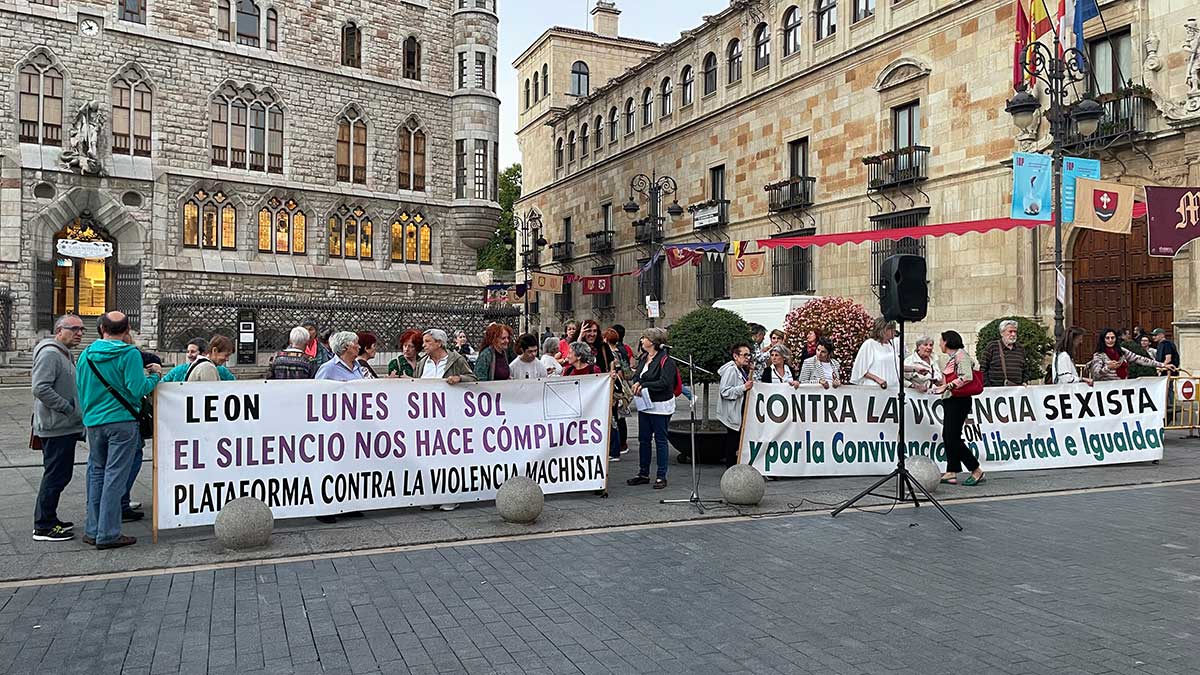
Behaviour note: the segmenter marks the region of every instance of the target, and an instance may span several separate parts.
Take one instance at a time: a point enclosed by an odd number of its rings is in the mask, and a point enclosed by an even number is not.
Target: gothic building
[[[5,0],[0,3],[0,62],[8,79],[0,97],[0,299],[8,309],[0,351],[25,351],[64,311],[92,317],[112,308],[128,313],[144,345],[171,350],[182,336],[161,329],[168,307],[190,302],[302,306],[313,309],[416,301],[452,305],[478,301],[474,250],[487,241],[498,218],[497,0],[403,0],[399,2],[316,3],[288,0]]]

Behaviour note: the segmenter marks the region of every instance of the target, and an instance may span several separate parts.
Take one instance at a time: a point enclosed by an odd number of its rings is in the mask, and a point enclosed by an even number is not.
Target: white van
[[[786,315],[793,309],[799,307],[821,296],[790,295],[786,296],[772,296],[748,298],[727,299],[714,302],[713,307],[731,311],[739,315],[748,323],[758,323],[764,326],[768,333],[775,328],[783,329]]]

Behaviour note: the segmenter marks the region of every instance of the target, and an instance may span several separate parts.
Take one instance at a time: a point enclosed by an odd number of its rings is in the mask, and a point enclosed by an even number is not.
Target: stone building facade
[[[497,0],[404,0],[394,3],[320,3],[259,0],[0,0],[0,58],[8,78],[0,96],[0,290],[12,305],[6,350],[27,350],[58,312],[77,311],[86,316],[116,308],[130,314],[144,344],[169,350],[180,336],[159,336],[160,307],[171,299],[337,306],[402,302],[480,304],[474,251],[490,238],[498,218]],[[77,258],[59,252],[64,238],[112,247],[111,257]]]
[[[522,131],[523,163],[544,168],[527,175],[519,209],[539,208],[553,247],[541,260],[543,269],[581,274],[629,271],[641,265],[662,242],[732,241],[950,223],[1008,216],[1013,150],[1043,151],[1050,145],[1046,120],[1020,132],[1004,109],[1013,92],[1014,3],[1009,0],[861,2],[754,0],[734,3],[610,80],[551,114],[546,126]],[[1019,314],[1052,324],[1054,308],[1053,230],[1047,228],[870,244],[770,250],[764,276],[731,278],[725,265],[714,263],[616,279],[612,296],[565,295],[541,309],[545,324],[589,315],[628,326],[645,325],[645,295],[661,299],[665,323],[718,298],[802,294],[850,296],[875,309],[878,263],[895,251],[925,254],[930,268],[930,312],[922,330],[957,329],[970,339],[982,324],[1001,314]],[[1200,185],[1200,80],[1185,73],[1196,42],[1187,22],[1197,13],[1169,0],[1114,0],[1102,3],[1104,22],[1094,18],[1084,27],[1089,55],[1099,64],[1093,88],[1107,109],[1097,136],[1075,139],[1069,154],[1101,158],[1105,178],[1135,184]],[[1144,234],[1110,239],[1065,229],[1068,323],[1175,327],[1187,348],[1200,350],[1200,296],[1190,250],[1170,262],[1147,258]],[[633,193],[641,208],[633,217],[622,211],[638,173],[673,177],[679,188],[660,209],[677,200],[685,215],[667,219],[663,231],[630,223],[647,215],[646,197]],[[555,35],[559,54],[576,53],[570,34]],[[596,124],[603,126],[602,144],[594,142]],[[567,68],[568,55],[549,68]]]

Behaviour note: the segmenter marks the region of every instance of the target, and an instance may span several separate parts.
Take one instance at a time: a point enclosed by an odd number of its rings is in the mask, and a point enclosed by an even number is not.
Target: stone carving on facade
[[[1195,18],[1189,18],[1184,24],[1185,40],[1180,50],[1187,54],[1184,78],[1187,88],[1187,93],[1183,98],[1172,100],[1162,100],[1159,108],[1167,122],[1173,125],[1186,124],[1193,124],[1200,121],[1200,26]]]
[[[907,57],[900,57],[883,68],[878,75],[873,87],[876,91],[881,92],[928,75],[932,72],[929,67],[920,61]]]
[[[1031,123],[1027,127],[1019,129],[1016,138],[1018,145],[1018,150],[1021,152],[1033,153],[1041,151],[1043,145],[1040,132],[1041,127],[1042,111],[1039,109],[1034,111]]]
[[[99,139],[103,122],[103,113],[98,102],[94,100],[89,100],[78,108],[74,115],[70,133],[68,146],[60,154],[61,161],[69,168],[84,175],[104,175],[105,171],[99,160]]]
[[[1158,54],[1160,43],[1160,38],[1158,34],[1151,32],[1144,41],[1144,46],[1146,54],[1143,67],[1144,71],[1156,72],[1161,69],[1162,65],[1161,60]]]

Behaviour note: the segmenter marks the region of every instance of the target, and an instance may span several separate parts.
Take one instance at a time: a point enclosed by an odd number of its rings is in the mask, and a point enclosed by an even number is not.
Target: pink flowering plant
[[[834,348],[833,357],[840,361],[843,382],[849,379],[855,357],[861,345],[868,339],[874,323],[874,317],[866,311],[862,305],[848,298],[836,297],[824,297],[816,299],[790,311],[785,318],[784,327],[787,334],[786,344],[796,358],[799,367],[799,358],[803,351],[807,334],[811,330],[817,330],[821,336],[832,341]]]

